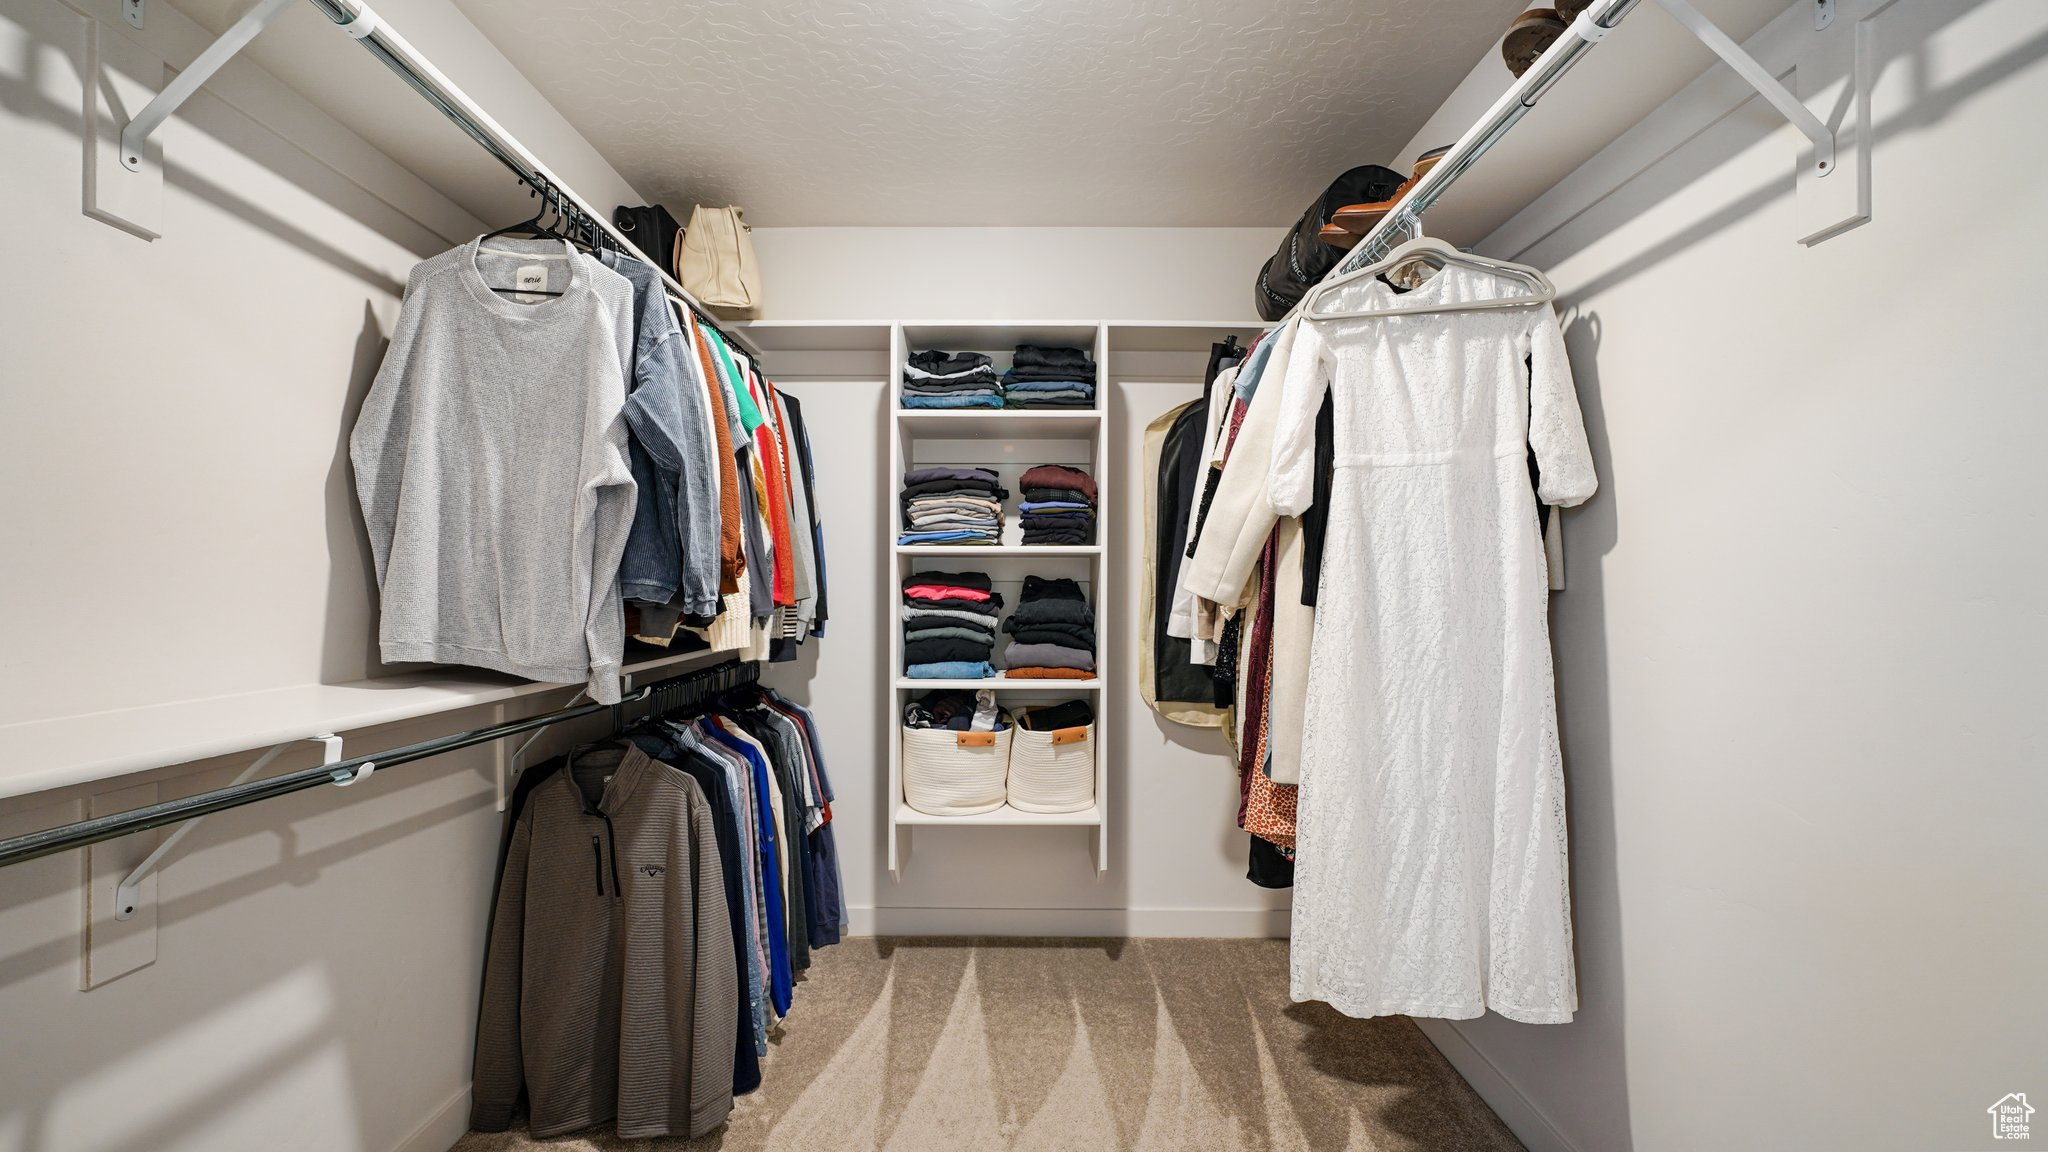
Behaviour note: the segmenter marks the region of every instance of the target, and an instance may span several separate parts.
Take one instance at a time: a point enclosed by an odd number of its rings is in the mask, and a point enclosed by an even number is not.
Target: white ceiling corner
[[[743,205],[760,226],[1235,226],[1288,224],[1334,175],[1355,163],[1388,162],[1503,33],[1518,0],[1008,0],[831,0],[802,4],[751,0],[455,0],[463,12],[639,191],[682,212],[695,203]]]

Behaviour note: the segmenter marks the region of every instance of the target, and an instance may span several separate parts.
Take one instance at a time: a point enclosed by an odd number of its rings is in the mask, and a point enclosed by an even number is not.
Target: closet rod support
[[[1761,64],[1687,0],[1657,0],[1660,6],[1750,85],[1788,121],[1810,140],[1812,155],[1802,162],[1818,176],[1826,176],[1835,169],[1836,139],[1833,131]]]
[[[115,919],[123,921],[133,918],[139,907],[139,891],[141,883],[198,824],[202,817],[196,816],[181,824],[168,836],[120,882],[116,890]],[[271,748],[239,774],[231,787],[245,784],[286,750],[303,741],[290,741]],[[343,738],[337,735],[324,733],[304,739],[321,743],[323,747],[323,765],[336,763],[342,758]]]
[[[260,0],[168,84],[124,126],[120,134],[120,161],[125,170],[141,172],[147,141],[195,92],[290,5],[295,0]]]
[[[266,760],[244,772],[244,781],[218,789],[11,837],[0,837],[0,867],[112,840],[141,831],[187,822],[204,815],[350,779],[365,765],[378,772],[535,730],[609,712],[610,705],[583,704],[349,759],[329,759],[321,765],[286,772],[260,780],[248,779]],[[638,701],[651,697],[654,686],[650,684],[628,699]],[[702,669],[678,678],[701,675]],[[339,755],[338,741],[331,755]]]

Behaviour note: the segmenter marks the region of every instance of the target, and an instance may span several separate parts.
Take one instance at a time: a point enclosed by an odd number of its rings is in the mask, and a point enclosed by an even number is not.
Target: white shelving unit
[[[890,534],[892,579],[885,581],[885,618],[894,623],[883,678],[894,685],[887,792],[889,869],[899,877],[911,851],[911,828],[997,826],[1093,829],[1087,843],[1099,872],[1108,862],[1107,710],[1102,689],[1109,676],[1104,641],[1114,628],[1108,617],[1106,541],[1111,539],[1111,494],[1100,490],[1108,475],[1109,397],[1108,327],[1097,322],[1023,323],[991,322],[898,323],[891,333],[890,447],[893,479],[914,468],[952,464],[995,468],[1012,491],[1001,545],[899,545],[898,484],[887,485],[885,523]],[[1055,814],[1024,812],[1006,806],[973,816],[937,816],[917,811],[903,801],[900,717],[909,701],[932,690],[996,688],[1003,706],[1012,709],[1086,696],[1094,703],[1095,804],[1081,811]],[[1008,679],[922,680],[905,677],[900,579],[920,570],[986,569],[1011,610],[1025,574],[1073,578],[1083,586],[1096,610],[1096,677],[1085,680]],[[916,410],[902,407],[902,367],[912,352],[935,348],[988,353],[1003,369],[1020,343],[1090,349],[1097,365],[1096,408],[1085,410]],[[1021,543],[1016,477],[1030,467],[1048,462],[1077,467],[1098,479],[1095,544],[1081,546],[1029,546]]]

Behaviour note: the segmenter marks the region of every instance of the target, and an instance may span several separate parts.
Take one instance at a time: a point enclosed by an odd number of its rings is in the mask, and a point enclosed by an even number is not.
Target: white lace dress
[[[1334,388],[1334,481],[1313,641],[1300,783],[1291,958],[1292,998],[1327,1001],[1345,1014],[1472,1018],[1489,1009],[1524,1023],[1567,1022],[1576,1008],[1562,771],[1547,624],[1547,576],[1526,456],[1534,448],[1545,503],[1575,506],[1597,486],[1557,318],[1547,307],[1506,311],[1439,313],[1302,323],[1291,355],[1273,451],[1270,503],[1280,515],[1298,515],[1312,498],[1314,421],[1326,388]],[[1504,298],[1524,290],[1507,279],[1453,265],[1397,299],[1403,304]],[[1386,306],[1398,297],[1385,283],[1356,283],[1343,306]]]

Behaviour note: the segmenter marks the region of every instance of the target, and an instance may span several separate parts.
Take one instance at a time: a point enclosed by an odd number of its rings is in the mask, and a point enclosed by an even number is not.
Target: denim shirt
[[[704,446],[711,440],[707,396],[697,377],[694,358],[686,355],[680,328],[657,273],[651,266],[633,257],[607,251],[599,257],[631,283],[634,293],[635,358],[624,413],[633,438],[630,459],[640,495],[619,576],[624,597],[656,604],[680,600],[685,611],[708,616],[718,611],[719,526],[716,462]]]

